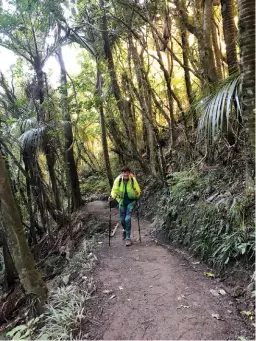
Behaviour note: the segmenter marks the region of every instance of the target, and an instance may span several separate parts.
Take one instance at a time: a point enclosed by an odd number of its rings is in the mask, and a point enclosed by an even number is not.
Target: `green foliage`
[[[96,240],[94,236],[92,239],[84,240],[80,247],[70,260],[69,264],[64,273],[56,279],[55,287],[51,292],[49,298],[49,302],[46,306],[46,311],[43,316],[43,326],[37,332],[36,339],[53,340],[69,340],[75,339],[82,323],[84,323],[87,316],[87,305],[90,299],[92,293],[95,289],[94,283],[90,273],[95,262],[96,258],[93,253],[96,246]],[[83,276],[83,281],[73,282],[68,285],[69,279],[72,274],[79,274],[79,278]]]
[[[210,94],[201,99],[195,106],[196,110],[200,116],[198,132],[199,134],[204,136],[206,140],[214,140],[219,134],[225,132],[232,118],[231,114],[235,104],[236,108],[236,112],[237,116],[241,115],[240,83],[240,76],[234,75],[224,80],[223,82],[212,89]]]
[[[109,185],[107,180],[106,177],[101,176],[98,174],[94,174],[96,175],[91,175],[91,176],[86,178],[86,180],[82,182],[80,188],[81,188],[81,192],[86,194],[87,195],[91,193],[96,194],[101,194],[108,193],[109,191]]]
[[[41,316],[34,318],[30,319],[26,324],[19,325],[14,328],[8,332],[7,331],[6,336],[12,340],[29,340],[33,338],[36,328],[36,326],[40,320],[42,316],[41,314]]]
[[[47,7],[45,2],[34,0],[32,1],[9,1],[9,5],[6,10],[0,7],[0,45],[5,47],[26,59],[30,63],[35,65],[35,57],[40,50],[40,56],[42,59],[43,64],[50,55],[56,51],[62,41],[57,28],[57,24],[52,14]],[[51,35],[51,40],[47,39]],[[59,5],[59,11],[61,8]]]
[[[49,302],[45,307],[45,313],[35,318],[30,319],[27,323],[19,325],[9,331],[6,335],[9,339],[16,340],[28,340],[32,339],[43,340],[71,340],[76,339],[80,327],[87,315],[86,314],[87,303],[95,289],[93,280],[91,276],[83,276],[83,282],[68,284],[71,273],[79,273],[80,276],[90,273],[95,262],[96,258],[93,253],[97,244],[95,236],[88,240],[84,240],[79,249],[70,260],[69,264],[64,273],[55,280],[55,288],[50,291]]]
[[[172,188],[173,195],[183,196],[184,194],[185,193],[191,189],[195,189],[203,185],[204,183],[199,181],[202,180],[199,178],[197,173],[193,171],[187,172],[188,171],[185,171],[181,172],[176,172],[172,174],[172,178],[168,181],[169,184]]]
[[[52,293],[50,297],[50,303],[46,306],[47,310],[44,316],[44,326],[40,330],[38,337],[38,339],[43,339],[56,340],[54,339],[63,340],[72,339],[72,333],[86,316],[84,312],[84,305],[86,301],[90,298],[88,292],[79,290],[78,286],[71,285],[66,287],[58,288],[54,291]]]
[[[161,200],[159,216],[158,220],[159,226],[166,234],[170,240],[187,246],[197,255],[203,259],[208,261],[219,268],[223,268],[231,261],[244,257],[249,261],[252,261],[254,257],[255,235],[252,216],[253,212],[249,214],[248,209],[252,207],[253,193],[244,192],[243,195],[232,195],[229,191],[223,192],[225,189],[225,183],[219,184],[218,191],[222,186],[222,193],[215,193],[210,196],[208,192],[212,193],[217,190],[217,184],[220,180],[214,175],[199,174],[194,171],[186,172],[174,173],[170,182],[171,192],[170,196],[163,196]]]

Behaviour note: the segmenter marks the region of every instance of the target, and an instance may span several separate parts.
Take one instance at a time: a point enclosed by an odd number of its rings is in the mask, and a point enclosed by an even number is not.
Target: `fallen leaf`
[[[119,290],[123,290],[123,287],[121,286],[119,286]]]
[[[126,300],[131,301],[131,299],[128,299]]]
[[[216,297],[220,296],[219,295],[217,291],[213,289],[210,289],[211,294]]]
[[[110,294],[114,291],[110,290],[107,289],[102,291],[104,292],[102,293],[106,294]]]
[[[150,285],[149,288],[153,288],[153,285]]]
[[[67,276],[64,276],[62,280],[63,280],[64,284],[67,285],[68,284],[70,275],[65,275]]]
[[[98,244],[103,244],[103,242],[98,242]]]
[[[219,314],[212,314],[212,317],[218,319],[216,320],[220,320]]]
[[[227,311],[230,315],[232,312],[231,310],[227,310]]]
[[[219,293],[224,296],[226,294],[225,290],[221,289],[220,288]]]
[[[210,272],[204,272],[204,275],[211,278],[215,278],[215,274],[214,274]]]
[[[177,307],[177,309],[186,308],[187,308],[187,309],[191,307],[189,306],[183,305],[179,305],[181,306]]]
[[[116,295],[112,295],[109,299],[111,300],[112,299],[116,297]]]
[[[192,262],[193,265],[197,265],[200,264],[200,261],[195,261],[197,262]]]
[[[250,312],[252,311],[241,311],[240,313],[243,315],[249,316],[254,315]]]

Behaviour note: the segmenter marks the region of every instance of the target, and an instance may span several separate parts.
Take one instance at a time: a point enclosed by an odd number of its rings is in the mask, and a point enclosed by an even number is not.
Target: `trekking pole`
[[[139,237],[140,243],[141,241],[141,233],[140,228],[139,213],[139,202],[137,199],[137,215],[138,225]]]
[[[110,210],[109,213],[109,246],[110,246],[111,232],[111,200],[109,203]]]

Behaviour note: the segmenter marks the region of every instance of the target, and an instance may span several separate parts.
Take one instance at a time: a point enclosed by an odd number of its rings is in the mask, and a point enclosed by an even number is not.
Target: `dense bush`
[[[163,195],[160,202],[159,213],[157,222],[158,230],[164,233],[169,240],[186,246],[203,259],[208,261],[219,268],[226,266],[230,261],[242,258],[246,261],[253,262],[255,253],[254,246],[255,242],[254,219],[254,194],[253,189],[248,186],[243,188],[238,188],[234,180],[233,184],[227,183],[225,178],[221,177],[216,171],[209,173],[199,173],[193,170],[191,171],[174,173],[169,181],[170,191],[169,195]]]

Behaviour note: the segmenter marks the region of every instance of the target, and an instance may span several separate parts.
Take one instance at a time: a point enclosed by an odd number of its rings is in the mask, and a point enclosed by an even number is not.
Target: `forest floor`
[[[154,227],[150,222],[141,219],[141,230],[142,242],[138,242],[138,227],[136,219],[132,219],[132,234],[133,246],[125,247],[120,226],[111,241],[111,247],[109,247],[107,237],[103,238],[96,254],[99,262],[94,271],[94,278],[97,288],[91,309],[91,323],[85,327],[89,339],[121,340],[122,339],[155,340],[159,339],[186,340],[232,340],[253,338],[252,332],[248,331],[248,327],[237,309],[236,302],[230,291],[219,278],[206,277],[207,273],[213,271],[205,264],[199,262],[184,251],[159,245],[153,236],[152,231]],[[97,215],[99,220],[109,215],[109,209],[106,204],[100,201],[88,203],[86,210]],[[118,210],[112,209],[112,223],[113,227],[119,222]]]

